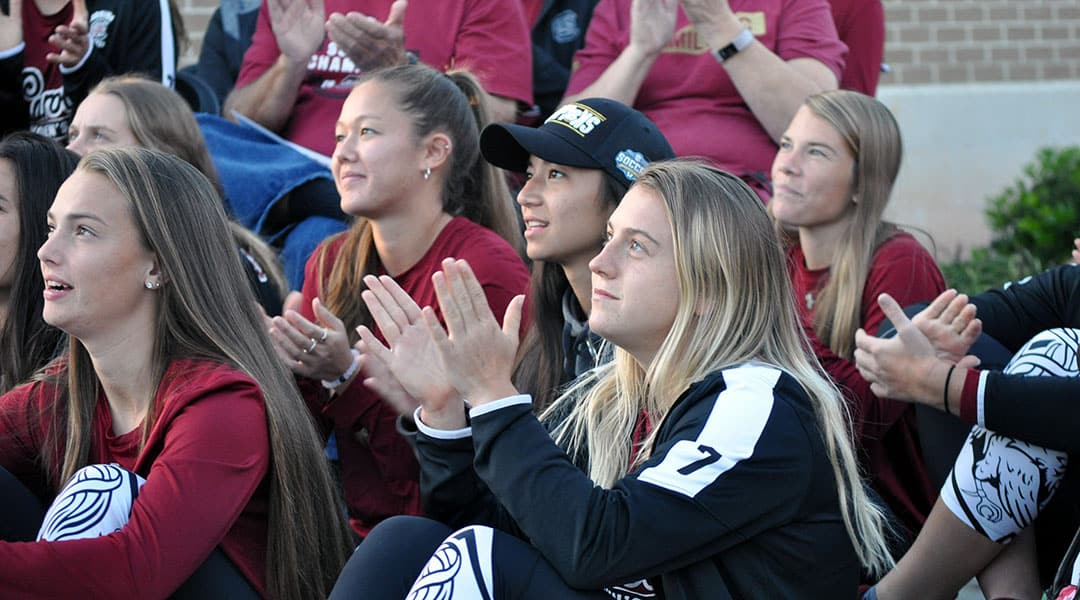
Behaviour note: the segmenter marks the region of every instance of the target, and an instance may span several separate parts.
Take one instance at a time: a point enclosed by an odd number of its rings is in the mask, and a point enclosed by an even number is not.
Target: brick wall
[[[915,84],[1062,80],[1080,78],[1080,3],[1075,0],[884,0],[887,36],[885,61],[893,71],[882,76],[882,84]]]
[[[1080,77],[1080,3],[1076,0],[883,0],[886,13],[887,41],[885,59],[893,71],[882,76],[882,84],[918,84],[996,81],[1033,81],[1075,79]],[[191,43],[189,50],[182,58],[182,64],[193,62],[210,16],[218,4],[218,0],[176,0],[184,15]]]

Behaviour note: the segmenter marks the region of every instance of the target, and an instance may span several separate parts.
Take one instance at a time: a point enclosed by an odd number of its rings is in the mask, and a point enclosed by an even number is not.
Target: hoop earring
[[[429,180],[431,173],[431,168],[427,167],[424,172],[423,176],[425,181]]]

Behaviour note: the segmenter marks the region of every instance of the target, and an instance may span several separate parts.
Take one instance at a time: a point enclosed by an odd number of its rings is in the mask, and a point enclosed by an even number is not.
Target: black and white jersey
[[[714,373],[685,391],[660,425],[650,459],[609,489],[596,486],[551,438],[532,413],[528,396],[511,397],[471,410],[471,428],[454,432],[437,432],[421,424],[417,442],[426,506],[434,516],[459,524],[480,522],[514,532],[529,540],[573,588],[597,589],[646,578],[660,581],[664,598],[675,600],[709,598],[853,598],[860,567],[841,517],[834,475],[809,398],[793,378],[777,368],[759,364],[747,364]]]
[[[1080,422],[1080,377],[1028,377],[1022,374],[1005,374],[999,371],[988,371],[981,374],[978,391],[978,423],[994,432],[1070,453],[1080,450],[1080,438],[1076,431],[1076,424]],[[988,291],[970,298],[983,324],[983,331],[1003,344],[1009,351],[1014,353],[1038,333],[1055,328],[1080,328],[1080,266],[1064,265],[1007,285],[1002,289]]]

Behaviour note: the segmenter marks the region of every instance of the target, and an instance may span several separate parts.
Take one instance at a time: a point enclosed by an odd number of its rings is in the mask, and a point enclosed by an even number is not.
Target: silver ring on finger
[[[322,333],[321,337],[316,341],[320,343],[325,342],[328,336],[328,329],[324,327],[323,329],[322,327]]]
[[[310,338],[311,344],[310,346],[305,349],[301,351],[306,354],[312,352],[315,348],[317,346],[318,342],[315,338]]]

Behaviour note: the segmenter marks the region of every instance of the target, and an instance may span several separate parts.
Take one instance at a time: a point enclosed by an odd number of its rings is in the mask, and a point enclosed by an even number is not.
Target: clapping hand
[[[911,321],[917,328],[931,343],[937,356],[951,363],[957,363],[962,360],[981,333],[981,321],[976,318],[976,307],[969,303],[968,296],[951,289],[942,293],[929,305],[913,317]],[[879,302],[880,307],[886,306],[882,302],[890,303],[898,308],[894,300],[886,294]]]
[[[446,326],[444,331],[431,307],[425,307],[422,312],[431,337],[435,341],[451,384],[463,398],[474,407],[502,398],[518,394],[510,382],[519,340],[519,329],[524,296],[516,296],[507,307],[501,327],[492,313],[483,289],[466,261],[449,258],[442,262],[442,271],[434,274],[432,278]]]
[[[657,55],[673,38],[679,3],[679,0],[633,0],[631,7],[631,22],[630,45],[638,47],[647,55]]]
[[[321,46],[324,39],[324,29],[325,15],[324,0],[267,0],[268,10],[272,30],[281,53],[285,58],[293,63],[307,65],[311,57]]]
[[[317,323],[310,321],[294,310],[287,310],[284,315],[271,319],[270,335],[279,356],[295,373],[312,379],[336,380],[349,369],[353,360],[345,327],[341,320],[316,298],[311,303]]]
[[[405,52],[403,27],[404,15],[407,4],[406,0],[396,0],[391,6],[386,22],[380,22],[371,16],[358,12],[350,12],[346,14],[336,13],[331,14],[325,25],[330,38],[353,62],[357,66],[366,71],[379,68],[404,64],[407,59]]]
[[[360,295],[368,308],[376,325],[386,341],[385,345],[365,326],[357,328],[361,338],[356,347],[362,354],[362,368],[365,375],[364,384],[376,392],[402,414],[410,414],[418,405],[423,408],[422,420],[427,424],[440,429],[456,429],[465,426],[463,403],[446,376],[441,357],[427,330],[420,308],[394,280],[387,276],[377,277],[370,275],[363,279],[368,288]]]
[[[871,390],[876,396],[935,405],[939,400],[940,390],[927,383],[935,379],[934,372],[947,370],[947,363],[968,369],[979,365],[978,357],[963,355],[981,331],[981,324],[974,316],[974,307],[967,308],[966,297],[960,298],[953,289],[941,295],[917,317],[918,324],[908,319],[894,299],[886,293],[879,296],[879,304],[885,315],[895,326],[898,334],[891,338],[877,338],[860,329],[856,332],[855,361],[861,376],[871,384]]]

